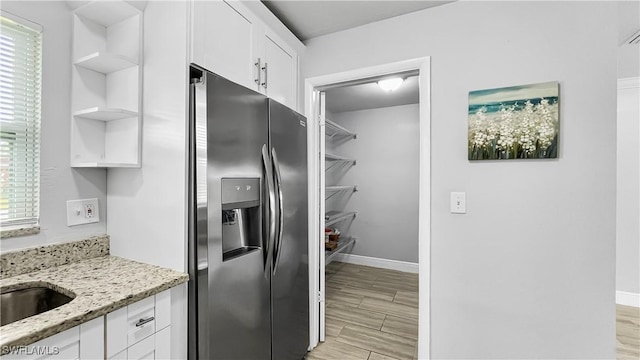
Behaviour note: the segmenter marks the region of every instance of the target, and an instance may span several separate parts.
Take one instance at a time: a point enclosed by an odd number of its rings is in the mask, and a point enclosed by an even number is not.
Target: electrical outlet
[[[94,223],[99,222],[99,212],[98,201],[97,197],[92,199],[72,200],[67,200],[67,222],[68,226],[72,226],[90,223]]]
[[[85,219],[91,219],[94,217],[95,213],[95,208],[93,204],[91,203],[88,203],[84,204],[84,215]]]

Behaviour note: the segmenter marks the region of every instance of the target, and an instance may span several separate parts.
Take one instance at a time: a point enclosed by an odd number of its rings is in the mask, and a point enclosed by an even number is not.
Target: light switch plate
[[[99,213],[98,198],[91,198],[93,199],[69,200],[67,202],[67,225],[70,226],[99,222]]]
[[[454,214],[465,214],[466,212],[466,193],[464,192],[451,192],[450,201],[450,212]]]

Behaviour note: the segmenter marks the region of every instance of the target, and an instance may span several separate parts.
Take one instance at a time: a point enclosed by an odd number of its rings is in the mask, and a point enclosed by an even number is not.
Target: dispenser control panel
[[[251,202],[259,202],[260,198],[260,178],[222,178],[222,204],[229,204]]]

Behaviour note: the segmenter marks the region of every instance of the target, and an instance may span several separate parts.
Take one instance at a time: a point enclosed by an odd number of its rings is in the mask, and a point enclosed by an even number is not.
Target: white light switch
[[[451,192],[450,197],[450,212],[456,214],[466,214],[466,192]]]
[[[99,212],[98,201],[97,197],[92,199],[72,200],[67,200],[67,222],[68,226],[80,225],[83,224],[99,222]]]

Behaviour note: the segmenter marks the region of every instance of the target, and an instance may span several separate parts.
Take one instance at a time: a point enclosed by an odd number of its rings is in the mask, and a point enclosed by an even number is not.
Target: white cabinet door
[[[80,360],[91,359],[100,359],[104,358],[105,340],[105,317],[102,316],[84,323],[79,326],[80,330],[79,336],[80,338]]]
[[[191,56],[192,62],[226,78],[250,88],[258,90],[258,78],[259,74],[257,48],[257,19],[240,2],[207,1],[195,0],[192,7],[192,33]]]
[[[75,327],[67,330],[44,339],[27,346],[19,346],[11,349],[7,355],[0,357],[3,360],[65,360],[70,359],[74,360],[80,358],[80,326]]]
[[[127,334],[128,330],[127,325],[127,307],[123,307],[106,315],[106,355],[107,359],[116,358],[122,358],[115,355],[120,353],[127,348]]]
[[[263,75],[266,79],[263,89],[267,96],[293,109],[296,109],[297,91],[297,53],[283,41],[273,33],[267,30],[263,36],[264,52],[264,65],[265,69]]]

